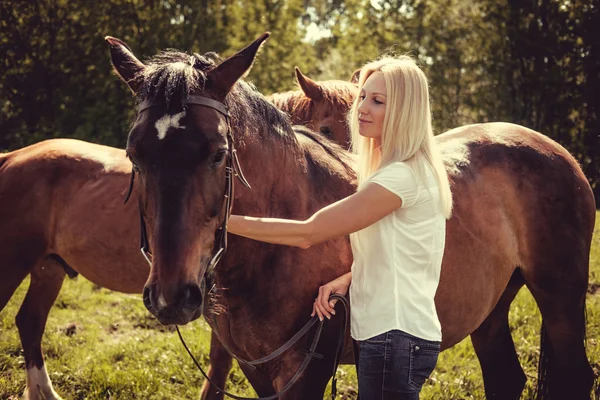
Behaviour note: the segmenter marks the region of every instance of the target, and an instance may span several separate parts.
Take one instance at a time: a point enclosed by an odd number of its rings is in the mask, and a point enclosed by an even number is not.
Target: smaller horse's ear
[[[295,67],[295,72],[297,81],[305,95],[309,98],[316,101],[321,100],[323,96],[322,90],[319,84],[302,74],[298,67]]]
[[[264,41],[270,36],[270,32],[265,32],[247,47],[239,51],[208,72],[207,77],[212,87],[222,96],[226,96],[236,82],[247,74],[251,68],[256,55]]]
[[[356,69],[358,70],[355,70],[351,78],[350,82],[356,84],[358,84],[360,75],[361,69]]]
[[[110,36],[106,36],[105,39],[109,45],[112,65],[118,74],[128,85],[133,92],[137,93],[141,86],[142,81],[139,76],[139,73],[144,70],[145,66],[135,57],[126,43],[116,38]]]

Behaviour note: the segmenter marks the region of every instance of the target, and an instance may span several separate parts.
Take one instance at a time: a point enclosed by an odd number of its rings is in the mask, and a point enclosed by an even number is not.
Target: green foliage
[[[293,88],[293,66],[310,69],[312,48],[301,40],[304,36],[304,26],[298,22],[304,11],[299,0],[282,2],[264,1],[249,6],[246,2],[230,0],[210,1],[140,1],[114,0],[99,2],[85,2],[50,0],[38,1],[10,0],[0,3],[0,48],[2,66],[0,73],[0,150],[15,149],[47,138],[58,137],[72,137],[120,147],[124,145],[133,110],[133,97],[126,87],[111,71],[108,48],[103,39],[107,34],[124,40],[141,60],[164,48],[177,48],[189,52],[219,51],[226,56],[245,46],[262,32],[271,30],[273,35],[250,77],[264,93]]]
[[[441,132],[466,124],[491,121],[504,121],[517,123],[541,132],[562,144],[579,160],[599,200],[600,190],[600,43],[597,38],[600,24],[600,4],[598,0],[552,1],[526,0],[348,0],[343,2],[322,0],[317,2],[314,12],[321,26],[331,29],[332,37],[323,40],[317,48],[321,78],[339,77],[346,78],[359,66],[387,51],[413,54],[429,75],[435,129]],[[331,65],[327,59],[345,60]]]

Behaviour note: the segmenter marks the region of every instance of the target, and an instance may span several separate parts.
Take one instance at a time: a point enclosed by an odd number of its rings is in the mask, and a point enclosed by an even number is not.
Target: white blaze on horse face
[[[186,127],[178,125],[180,121],[185,115],[185,111],[184,111],[174,115],[166,115],[162,117],[156,121],[155,126],[158,132],[158,137],[160,141],[165,138],[167,133],[170,128],[177,129],[183,129]]]
[[[60,400],[61,398],[54,390],[44,364],[41,369],[36,367],[27,369],[27,384],[24,396],[25,400],[34,399],[45,399]]]

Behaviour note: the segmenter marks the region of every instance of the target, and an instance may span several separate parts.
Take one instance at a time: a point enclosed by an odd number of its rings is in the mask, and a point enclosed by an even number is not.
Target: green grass
[[[48,370],[56,391],[66,399],[198,399],[203,380],[184,350],[173,330],[161,326],[144,308],[139,295],[126,295],[98,288],[80,277],[74,280],[67,280],[55,305],[50,314],[42,344]],[[421,399],[484,399],[483,383],[479,367],[470,340],[466,339],[455,347],[441,354],[435,371],[423,390]],[[24,359],[14,319],[27,289],[28,281],[24,281],[0,315],[0,399],[18,399],[25,387]],[[523,288],[513,303],[510,314],[511,327],[518,354],[528,379],[523,398],[532,398],[535,388],[539,350],[540,315],[533,299],[527,290]],[[600,376],[600,291],[588,294],[588,355],[597,376]],[[199,321],[185,327],[182,332],[202,364],[207,366],[210,332],[205,322]],[[345,366],[339,370],[338,398],[351,399],[356,397],[356,374],[353,367]],[[590,285],[600,285],[600,227],[597,227],[594,235],[590,267]],[[229,389],[241,395],[250,396],[256,395],[237,366],[230,373]]]

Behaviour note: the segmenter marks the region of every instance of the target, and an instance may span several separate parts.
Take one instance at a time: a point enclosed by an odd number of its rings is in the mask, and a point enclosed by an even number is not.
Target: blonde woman
[[[452,200],[448,178],[435,144],[432,128],[427,78],[411,57],[402,56],[397,58],[387,57],[367,64],[361,69],[358,84],[360,92],[349,113],[353,150],[358,156],[357,172],[359,185],[356,193],[322,209],[305,221],[232,216],[229,222],[229,232],[265,242],[305,248],[350,233],[354,262],[350,272],[320,287],[313,309],[321,320],[334,314],[334,303],[327,300],[332,293],[345,295],[350,289],[351,309],[351,333],[359,348],[358,376],[360,397],[365,400],[384,399],[418,399],[422,385],[435,367],[440,349],[441,329],[434,302],[439,279],[445,240],[446,219],[451,216]]]

